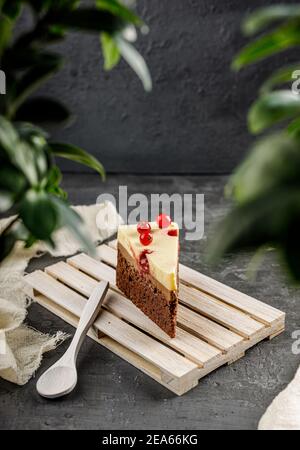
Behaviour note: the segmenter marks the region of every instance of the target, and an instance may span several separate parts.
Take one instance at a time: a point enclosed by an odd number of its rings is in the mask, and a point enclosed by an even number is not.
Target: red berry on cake
[[[161,215],[157,216],[156,221],[160,229],[161,228],[167,228],[171,223],[171,219],[168,215],[164,214],[159,214]]]
[[[140,236],[139,236],[141,244],[145,246],[149,245],[153,241],[153,237],[151,233],[148,232],[140,234]]]
[[[178,230],[179,229],[176,228],[168,230],[168,233],[166,233],[170,236],[174,236],[177,237],[178,235]]]
[[[137,226],[137,230],[139,234],[148,233],[152,232],[151,231],[151,226],[149,222],[143,221],[141,222],[139,222]]]
[[[149,273],[149,264],[147,256],[147,254],[149,254],[152,252],[148,250],[143,250],[140,255],[139,258],[139,264],[141,271],[145,273]]]

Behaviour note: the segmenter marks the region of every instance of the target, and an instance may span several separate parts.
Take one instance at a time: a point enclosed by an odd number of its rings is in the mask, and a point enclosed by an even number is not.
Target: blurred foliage
[[[257,99],[251,107],[248,114],[248,130],[256,136],[268,130],[268,135],[258,139],[246,158],[232,175],[225,189],[227,197],[233,199],[234,205],[231,211],[220,225],[211,242],[210,251],[211,259],[215,260],[229,252],[245,249],[259,252],[263,249],[276,249],[282,257],[283,264],[287,269],[293,280],[300,281],[300,108],[300,95],[292,89],[292,82],[299,77],[300,72],[295,76],[294,72],[300,69],[300,64],[293,64],[275,71],[262,85]],[[245,35],[250,36],[259,35],[240,52],[233,61],[232,67],[237,70],[293,47],[300,47],[300,5],[277,5],[259,9],[247,16],[242,27]]]
[[[61,124],[70,120],[71,114],[67,107],[57,99],[47,97],[31,96],[42,84],[60,70],[64,63],[64,57],[51,50],[51,44],[63,40],[69,31],[95,33],[99,38],[103,53],[105,70],[110,70],[117,64],[122,56],[140,78],[146,90],[151,90],[151,78],[145,61],[132,44],[137,38],[136,27],[145,32],[146,26],[133,10],[126,7],[120,0],[96,0],[90,8],[82,7],[80,0],[0,0],[0,66],[6,77],[6,95],[0,95],[0,212],[7,214],[12,213],[16,216],[0,236],[0,261],[10,253],[17,240],[22,240],[27,248],[39,240],[43,240],[53,246],[53,233],[62,226],[68,226],[90,253],[94,249],[89,238],[81,232],[81,218],[67,205],[65,193],[60,186],[62,176],[59,169],[55,164],[55,157],[66,158],[96,170],[104,179],[105,173],[102,163],[82,149],[70,144],[52,142],[47,134],[40,126],[47,124]],[[17,21],[25,8],[30,10],[33,26],[16,37],[14,32]]]

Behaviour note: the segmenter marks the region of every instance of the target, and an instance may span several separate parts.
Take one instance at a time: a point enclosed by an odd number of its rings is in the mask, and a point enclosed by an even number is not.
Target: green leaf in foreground
[[[11,37],[12,33],[12,23],[10,19],[4,16],[1,16],[0,19],[0,56],[1,56]]]
[[[115,41],[122,56],[128,64],[135,72],[142,82],[144,87],[145,91],[152,91],[152,82],[150,73],[146,63],[144,59],[132,45],[127,41],[119,35],[115,36]]]
[[[110,70],[115,67],[118,63],[121,55],[113,37],[107,33],[101,33],[101,43],[104,61],[104,69],[106,70]]]
[[[235,70],[239,70],[243,67],[261,60],[282,51],[300,44],[300,20],[295,20],[281,26],[272,32],[266,34],[244,47],[238,55],[234,59],[232,63],[232,68]]]
[[[112,34],[121,30],[125,26],[126,22],[119,17],[112,14],[108,11],[103,11],[91,8],[82,8],[70,11],[66,10],[57,12],[57,14],[53,14],[53,23],[70,29],[94,32],[107,32]]]
[[[293,75],[295,71],[299,71],[300,69],[300,62],[299,62],[286,67],[281,68],[275,71],[262,85],[260,89],[260,94],[262,95],[272,91],[273,88],[281,85],[289,83],[290,85],[293,81]]]
[[[68,109],[61,103],[56,100],[51,99],[46,97],[35,97],[24,102],[18,110],[16,115],[16,119],[21,121],[25,120],[40,124],[59,123],[66,122],[71,118],[70,113]]]
[[[63,199],[67,199],[67,193],[60,187],[60,183],[62,179],[62,175],[60,169],[56,166],[52,166],[50,170],[49,171],[45,184],[44,188],[47,192],[52,194]]]
[[[6,190],[0,187],[0,213],[6,212],[7,211],[13,206],[14,200],[14,196],[12,193],[12,192]]]
[[[137,26],[139,26],[143,23],[141,19],[131,10],[125,6],[120,2],[115,0],[96,0],[96,6],[100,9],[108,11],[114,15],[119,17],[125,21],[133,24]]]
[[[289,90],[281,90],[268,93],[259,98],[251,107],[248,114],[248,123],[249,129],[252,133],[257,134],[274,125],[283,120],[295,117],[300,114],[300,97]]]
[[[13,234],[15,233],[9,233],[5,234],[1,234],[0,237],[0,261],[1,261],[9,255],[13,249],[15,244],[17,240],[17,237]]]
[[[280,5],[275,5],[259,8],[247,16],[242,26],[244,34],[249,36],[259,32],[268,26],[279,21],[283,21],[289,19],[300,18],[300,6],[296,4],[292,5],[286,5],[282,4]]]
[[[11,119],[16,114],[17,110],[30,94],[31,94],[45,81],[52,75],[61,68],[63,63],[63,59],[59,56],[43,63],[37,64],[27,71],[25,73],[16,84],[15,92],[14,97],[10,102],[8,115]]]
[[[49,150],[56,156],[71,160],[72,161],[77,162],[97,171],[101,176],[104,181],[105,178],[105,171],[103,165],[94,157],[82,149],[73,145],[69,144],[61,143],[49,143]]]
[[[297,139],[299,143],[300,141],[300,117],[298,117],[294,120],[288,125],[286,130],[288,135],[292,138]]]
[[[2,10],[3,14],[7,16],[10,19],[14,21],[15,20],[16,20],[20,13],[22,8],[22,4],[21,0],[6,0],[2,8]]]
[[[56,197],[52,197],[53,204],[56,206],[59,217],[59,228],[65,226],[69,229],[82,245],[84,250],[93,255],[95,254],[95,246],[89,238],[86,233],[83,229],[83,223],[81,217],[66,203],[61,199]]]
[[[237,203],[242,204],[251,201],[265,193],[289,183],[298,183],[300,179],[300,155],[298,142],[284,133],[276,133],[261,139],[255,143],[249,154],[239,167],[238,167],[230,178],[225,190],[227,197],[232,197]]]
[[[4,118],[0,116],[0,144],[12,165],[21,171],[32,186],[36,186],[41,178],[43,177],[47,170],[48,161],[42,147],[41,148],[33,142],[26,142],[26,140],[20,138],[18,131],[12,124]]]
[[[25,226],[31,233],[34,236],[38,239],[43,240],[49,237],[54,231],[57,228],[59,216],[55,205],[49,195],[43,191],[36,191],[32,189],[26,192],[26,194],[20,206],[20,216]]]
[[[210,261],[215,261],[226,254],[238,250],[251,250],[266,244],[276,248],[284,249],[292,234],[293,238],[299,240],[299,235],[298,228],[296,233],[294,226],[295,223],[299,224],[300,216],[300,186],[294,186],[272,190],[245,204],[236,206],[219,226],[215,232],[214,238],[210,240],[209,253],[209,257]]]
[[[0,211],[2,212],[8,210],[18,198],[22,193],[26,187],[26,180],[22,172],[18,170],[10,164],[2,164],[0,168]]]

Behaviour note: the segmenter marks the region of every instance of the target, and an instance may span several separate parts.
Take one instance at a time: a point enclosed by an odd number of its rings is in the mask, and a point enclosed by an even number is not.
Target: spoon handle
[[[104,299],[109,287],[109,283],[107,282],[101,281],[94,289],[85,306],[79,321],[78,326],[75,333],[71,343],[67,351],[64,356],[64,359],[71,361],[76,363],[77,356],[84,339],[89,329],[97,317]]]

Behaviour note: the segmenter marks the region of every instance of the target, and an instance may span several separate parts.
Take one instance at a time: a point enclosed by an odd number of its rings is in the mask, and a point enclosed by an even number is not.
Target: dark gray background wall
[[[245,153],[252,138],[248,135],[246,125],[246,111],[256,94],[258,87],[270,70],[282,64],[282,57],[271,58],[270,63],[251,67],[237,74],[231,72],[229,66],[234,54],[245,43],[240,32],[240,23],[246,12],[260,6],[277,2],[262,0],[243,1],[234,0],[138,0],[138,11],[150,28],[149,36],[140,36],[137,46],[146,59],[152,73],[154,88],[152,93],[146,94],[137,78],[124,61],[110,73],[103,72],[98,37],[72,34],[60,49],[68,56],[68,62],[63,70],[42,90],[57,96],[66,102],[77,115],[77,120],[67,128],[53,131],[54,139],[62,139],[83,147],[100,158],[108,172],[201,173],[229,173]],[[62,168],[69,170],[85,170],[80,166],[64,162]]]

